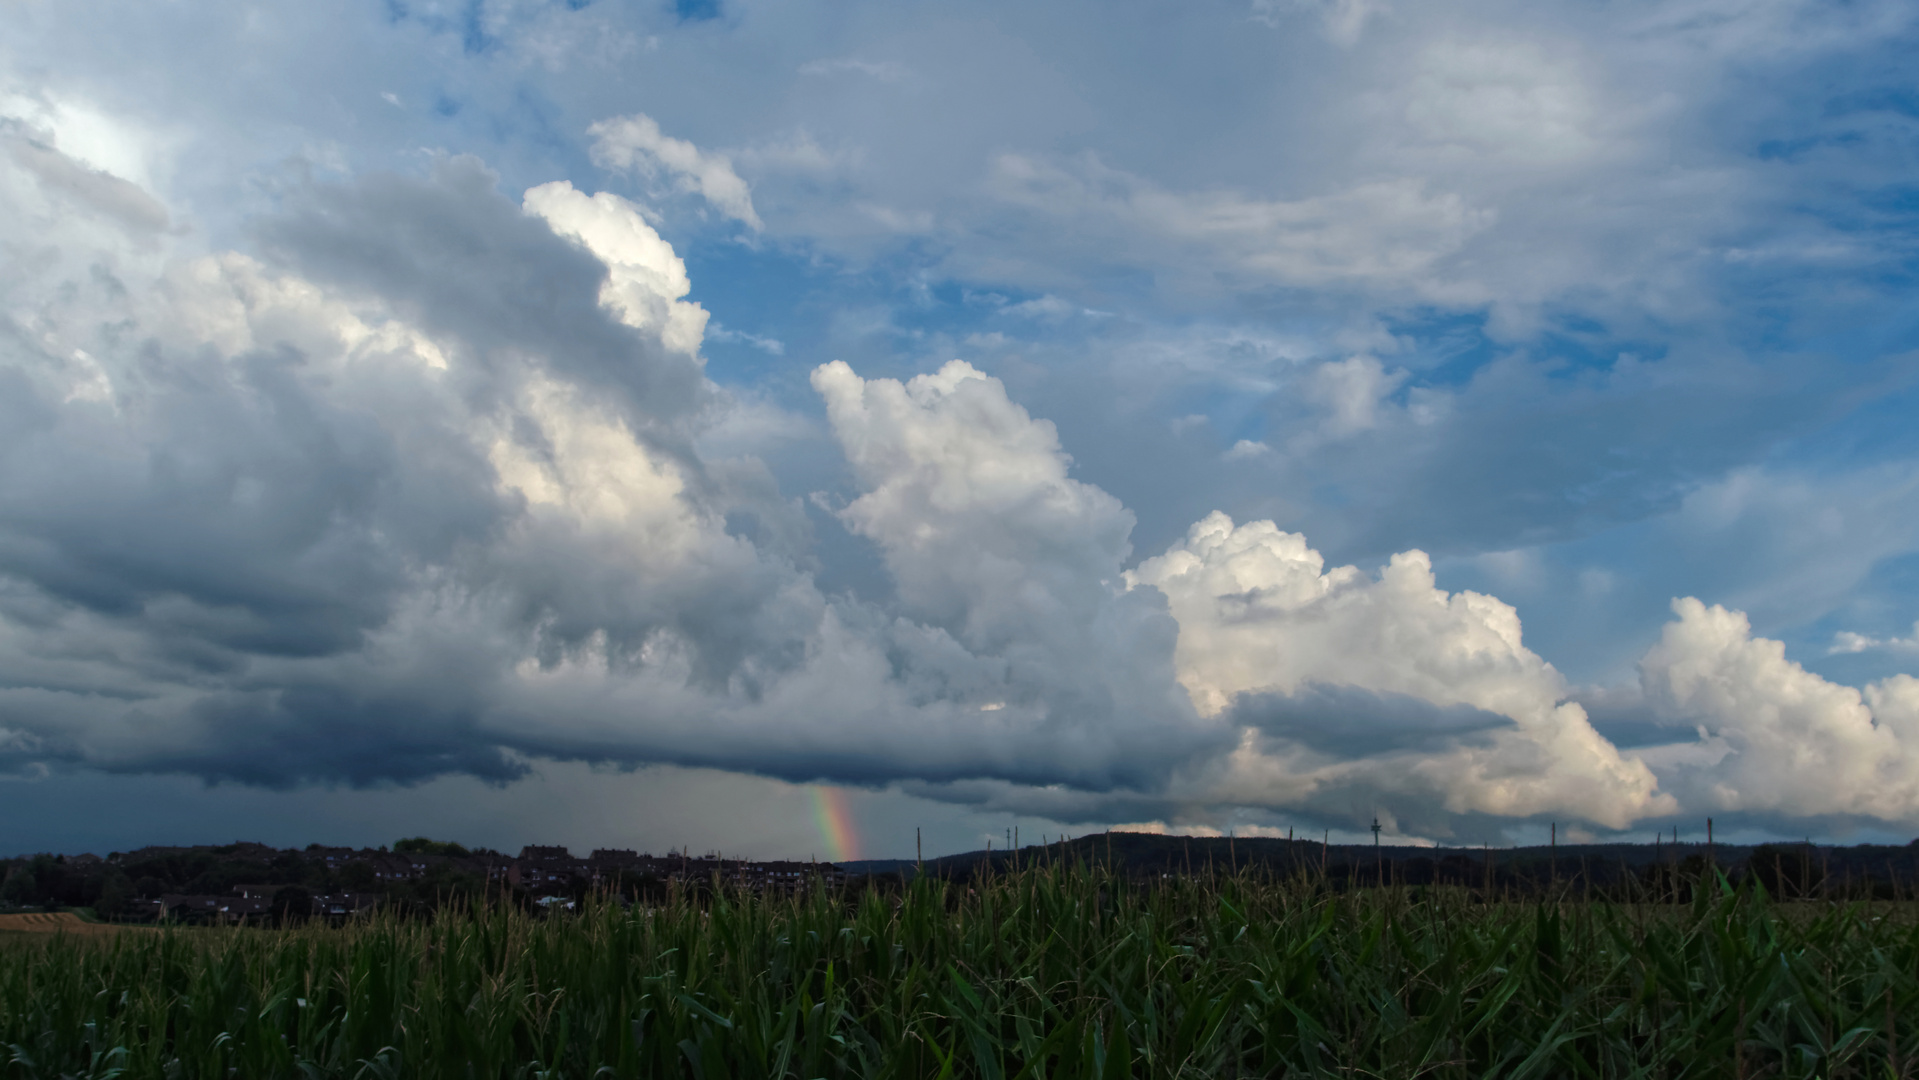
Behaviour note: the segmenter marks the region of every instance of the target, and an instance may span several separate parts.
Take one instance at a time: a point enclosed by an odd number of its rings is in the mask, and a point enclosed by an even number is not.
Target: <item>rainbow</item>
[[[815,784],[811,789],[817,826],[827,849],[827,861],[837,862],[860,859],[858,834],[846,792],[841,788]]]

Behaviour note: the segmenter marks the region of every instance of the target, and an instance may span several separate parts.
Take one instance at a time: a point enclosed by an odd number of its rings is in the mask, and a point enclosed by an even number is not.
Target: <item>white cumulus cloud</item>
[[[607,191],[589,196],[562,180],[528,189],[524,199],[525,210],[545,220],[558,234],[579,241],[608,267],[609,274],[600,296],[601,304],[617,312],[623,321],[639,330],[655,327],[667,348],[689,355],[697,355],[708,317],[701,305],[683,300],[692,288],[683,261],[646,221],[637,206]]]
[[[1786,817],[1819,816],[1908,824],[1919,820],[1919,681],[1903,674],[1859,688],[1832,683],[1786,658],[1782,642],[1754,637],[1745,614],[1683,597],[1672,604],[1677,618],[1640,663],[1642,689],[1655,717],[1670,725],[1699,728],[1698,752],[1676,757],[1665,778],[1695,808]]]
[[[1471,813],[1527,817],[1560,812],[1614,828],[1677,808],[1644,764],[1623,755],[1594,730],[1557,671],[1524,646],[1515,609],[1487,595],[1439,590],[1424,552],[1402,552],[1374,579],[1349,566],[1330,569],[1304,539],[1267,521],[1239,525],[1215,512],[1164,554],[1142,562],[1129,579],[1165,593],[1180,624],[1179,677],[1202,712],[1250,721],[1220,786],[1222,801],[1309,806],[1327,799],[1383,799],[1423,829],[1443,828],[1446,816]],[[1359,729],[1342,738],[1341,728],[1357,723]]]
[[[593,160],[604,167],[636,170],[653,177],[664,173],[682,191],[698,195],[725,214],[758,231],[764,226],[754,208],[748,184],[735,172],[730,158],[725,154],[702,150],[691,142],[665,135],[656,121],[642,112],[594,123],[587,132],[596,139],[592,149]]]
[[[1035,419],[1007,398],[1004,385],[959,360],[907,382],[861,379],[844,363],[825,364],[812,375],[835,433],[864,492],[839,512],[845,523],[876,544],[898,589],[904,614],[947,633],[975,654],[995,657],[1005,672],[1004,716],[1043,705],[1063,722],[1101,718],[1081,735],[1092,745],[1112,739],[1175,737],[1194,727],[1192,712],[1172,679],[1172,644],[1177,628],[1157,596],[1128,592],[1122,573],[1134,517],[1101,489],[1073,480],[1052,423]]]

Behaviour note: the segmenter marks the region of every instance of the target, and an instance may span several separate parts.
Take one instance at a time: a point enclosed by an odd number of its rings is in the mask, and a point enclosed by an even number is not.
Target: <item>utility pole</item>
[[[1380,837],[1382,826],[1376,815],[1370,828],[1375,837],[1376,861],[1376,884],[1383,885],[1384,881],[1383,874],[1383,855],[1380,845]]]

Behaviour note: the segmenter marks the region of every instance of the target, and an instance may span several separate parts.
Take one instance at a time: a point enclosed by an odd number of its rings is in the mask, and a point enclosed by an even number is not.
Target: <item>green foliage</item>
[[[451,856],[465,856],[471,853],[460,844],[448,841],[437,841],[424,837],[415,837],[399,840],[393,846],[393,851],[397,853]]]
[[[274,893],[269,910],[270,921],[276,925],[305,922],[313,913],[314,899],[311,893],[301,886],[289,885],[280,888]]]
[[[126,914],[134,897],[133,886],[124,873],[119,872],[116,868],[102,876],[101,887],[93,907],[101,918],[114,918]]]
[[[450,864],[443,863],[429,868],[422,877],[401,882],[387,883],[384,892],[384,903],[387,908],[413,914],[417,914],[449,906],[457,908],[469,906],[474,900],[487,894],[487,883],[482,875],[462,870]]]
[[[1774,897],[1784,899],[1805,898],[1818,895],[1826,877],[1816,849],[1807,844],[1777,844],[1757,846],[1747,860],[1748,874]]]
[[[152,900],[165,893],[227,895],[239,884],[300,884],[315,892],[334,891],[324,864],[309,860],[297,852],[281,852],[265,863],[254,857],[237,857],[207,848],[142,855],[138,852],[107,872],[123,873],[134,882],[135,895]]]
[[[38,903],[41,898],[41,891],[36,878],[30,869],[23,867],[12,870],[6,876],[4,882],[0,884],[0,902],[10,906],[23,906]]]
[[[371,891],[381,884],[375,870],[365,862],[356,861],[348,864],[339,870],[334,877],[340,887],[348,891],[361,892]]]
[[[1230,1077],[1239,1076],[1519,1077],[1910,1076],[1919,1048],[1919,1014],[1919,936],[1909,906],[1776,906],[1759,890],[1735,890],[1714,874],[1686,904],[1485,904],[1452,889],[1327,892],[1311,882],[1252,878],[1124,880],[1087,867],[1032,869],[960,884],[924,879],[890,889],[780,897],[673,893],[656,906],[589,905],[583,915],[540,918],[505,904],[327,928],[128,931],[107,939],[62,939],[0,948],[0,1077],[18,1078],[580,1077]]]

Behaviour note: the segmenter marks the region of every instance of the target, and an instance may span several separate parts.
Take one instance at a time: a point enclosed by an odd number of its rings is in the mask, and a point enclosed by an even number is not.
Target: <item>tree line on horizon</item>
[[[877,861],[860,881],[884,889],[917,871],[952,880],[1005,873],[1021,866],[1085,862],[1131,876],[1215,875],[1243,870],[1281,877],[1317,877],[1334,888],[1455,886],[1494,893],[1529,894],[1549,889],[1609,896],[1630,893],[1683,899],[1715,869],[1734,884],[1750,879],[1775,896],[1813,898],[1919,896],[1919,839],[1907,845],[1828,846],[1805,843],[1756,845],[1566,845],[1550,848],[1442,849],[1330,844],[1321,841],[1105,833],[1011,850],[985,850],[930,859]],[[499,852],[413,836],[328,863],[314,853],[342,848],[271,849],[252,844],[143,849],[105,857],[40,854],[0,860],[0,909],[90,909],[103,919],[125,918],[140,903],[168,894],[224,895],[243,885],[281,886],[292,899],[274,905],[297,913],[301,896],[347,893],[376,893],[401,910],[424,910],[506,890],[485,878],[484,863],[512,861]],[[395,882],[378,877],[371,857],[388,853],[427,857],[427,870],[417,878]],[[664,892],[668,884],[636,877],[615,887],[633,898]],[[590,888],[575,881],[546,889],[582,900]]]

